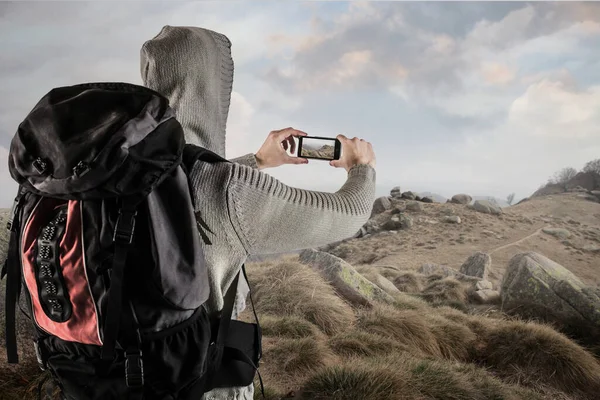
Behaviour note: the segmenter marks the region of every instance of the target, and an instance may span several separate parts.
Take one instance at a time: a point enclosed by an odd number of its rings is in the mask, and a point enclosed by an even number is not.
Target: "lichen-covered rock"
[[[579,321],[600,327],[600,297],[592,288],[586,287],[582,281],[566,268],[542,255],[534,252],[518,254],[512,258],[505,273],[501,288],[501,293],[503,308],[510,309],[531,305],[541,309],[549,310],[553,315],[559,315],[570,321]]]
[[[380,301],[389,303],[393,303],[394,299],[382,289],[364,277],[359,273],[349,264],[343,260],[331,254],[317,251],[313,249],[306,249],[301,252],[299,258],[300,262],[309,265],[320,273],[335,289],[338,294],[352,304],[364,306],[371,306],[373,301]]]
[[[487,200],[477,200],[473,205],[473,209],[479,212],[496,215],[502,214],[502,210],[498,205],[491,202]]]
[[[462,265],[460,269],[460,272],[468,276],[472,276],[487,280],[491,267],[491,256],[485,253],[477,252],[468,258]]]
[[[395,295],[401,291],[389,280],[380,274],[369,272],[362,275],[371,282],[376,285],[390,295]]]
[[[373,208],[371,214],[371,218],[375,215],[379,214],[392,208],[392,205],[390,200],[387,196],[383,196],[376,199],[373,205]]]
[[[449,201],[450,203],[459,204],[464,204],[462,205],[470,204],[472,200],[472,196],[465,194],[458,194],[453,196],[451,200]]]
[[[423,197],[421,200],[422,202],[427,203],[434,203],[434,200],[430,197]]]
[[[397,186],[393,188],[390,193],[391,197],[395,198],[398,197],[398,198],[401,197],[402,192],[401,191],[401,187]]]

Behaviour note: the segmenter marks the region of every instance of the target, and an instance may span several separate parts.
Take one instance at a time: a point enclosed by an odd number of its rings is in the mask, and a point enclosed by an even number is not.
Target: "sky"
[[[80,2],[0,3],[0,207],[9,207],[17,189],[6,167],[10,142],[20,123],[41,97],[55,87],[95,81],[117,81],[141,84],[139,53],[143,43],[156,35],[164,25],[204,27],[226,35],[231,40],[235,71],[231,105],[227,126],[227,158],[257,151],[270,131],[291,126],[315,136],[334,137],[340,133],[372,142],[377,158],[377,193],[384,196],[395,186],[418,192],[427,191],[450,197],[457,193],[504,198],[514,191],[517,199],[529,196],[557,170],[569,166],[580,170],[587,161],[600,157],[600,3],[444,2],[248,2]],[[288,185],[333,193],[343,185],[347,173],[320,160],[308,164],[264,170]]]

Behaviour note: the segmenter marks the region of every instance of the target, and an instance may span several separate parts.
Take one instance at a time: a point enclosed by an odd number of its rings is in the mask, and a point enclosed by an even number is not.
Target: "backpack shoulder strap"
[[[198,146],[191,144],[186,144],[184,147],[182,159],[184,167],[187,171],[191,171],[192,168],[197,161],[200,160],[212,163],[217,162],[231,162],[226,159],[211,151],[203,147]]]

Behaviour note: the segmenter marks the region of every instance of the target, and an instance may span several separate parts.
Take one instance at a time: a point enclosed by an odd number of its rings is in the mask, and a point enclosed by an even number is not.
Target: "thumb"
[[[294,165],[303,164],[308,164],[308,159],[297,157],[288,156],[287,159],[288,159],[287,163],[290,164],[296,164]]]
[[[343,167],[341,160],[332,160],[329,162],[330,166],[337,168]]]

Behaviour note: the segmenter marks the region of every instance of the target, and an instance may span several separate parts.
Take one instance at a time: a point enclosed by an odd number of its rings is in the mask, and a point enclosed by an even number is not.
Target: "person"
[[[298,189],[286,185],[261,170],[287,164],[300,164],[308,161],[287,155],[284,143],[290,143],[291,138],[307,134],[291,127],[270,132],[261,149],[255,154],[249,154],[233,159],[234,163],[197,163],[190,172],[197,213],[214,233],[210,237],[212,245],[203,246],[208,266],[211,294],[207,306],[210,312],[217,312],[223,308],[224,295],[249,255],[280,253],[320,246],[350,237],[369,219],[375,197],[376,159],[372,145],[365,140],[337,135],[343,146],[341,159],[329,162],[332,167],[347,169],[347,180],[337,192],[329,193]],[[203,146],[221,155],[225,152],[225,131],[233,80],[233,62],[231,56],[231,43],[226,36],[204,28],[165,26],[158,35],[144,43],[141,49],[141,72],[144,85],[168,98],[184,130],[187,142]],[[219,399],[248,400],[253,399],[254,387],[250,386],[215,389],[202,397],[207,400]],[[244,308],[247,288],[238,290],[234,319]]]

